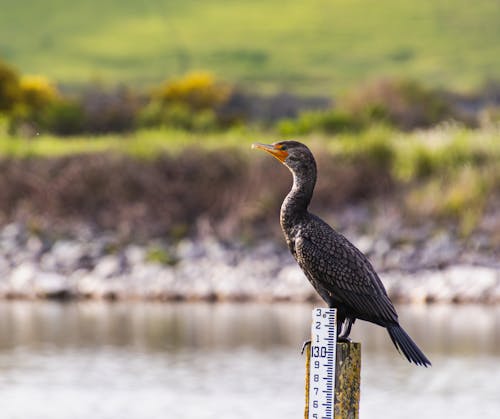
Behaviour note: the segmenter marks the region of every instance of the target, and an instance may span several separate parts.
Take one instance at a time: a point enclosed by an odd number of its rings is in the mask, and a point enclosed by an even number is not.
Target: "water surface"
[[[90,303],[0,302],[0,387],[2,419],[90,419],[124,419],[193,418],[197,419],[303,417],[304,359],[299,352],[302,341],[308,334],[311,306],[302,304],[224,304]],[[464,306],[398,307],[402,323],[432,361],[434,366],[428,369],[412,366],[396,353],[384,329],[362,322],[354,326],[353,337],[362,342],[361,418],[496,418],[500,409],[500,307]]]

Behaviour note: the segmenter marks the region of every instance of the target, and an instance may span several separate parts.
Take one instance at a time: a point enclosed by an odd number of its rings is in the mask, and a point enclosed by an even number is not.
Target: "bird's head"
[[[316,166],[314,158],[311,152],[307,146],[297,141],[282,141],[271,144],[253,143],[251,148],[261,149],[271,154],[290,169],[294,173],[300,173],[307,169],[313,168],[316,169]]]

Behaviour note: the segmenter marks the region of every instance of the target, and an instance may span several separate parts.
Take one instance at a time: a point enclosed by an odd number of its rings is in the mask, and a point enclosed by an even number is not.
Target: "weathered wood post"
[[[320,342],[322,336],[327,345],[319,348],[320,343],[316,343],[313,354],[314,362],[314,378],[311,393],[311,345],[306,345],[306,370],[305,393],[305,419],[359,419],[359,413],[361,356],[361,343],[347,342],[339,342],[334,346],[328,342],[336,342],[335,336],[336,332],[335,315],[330,313],[326,315],[318,308],[316,318],[330,318],[322,322],[315,321],[313,313],[312,337],[316,342]],[[330,367],[333,363],[333,355],[335,355],[334,381],[332,378],[333,372]],[[317,371],[320,367],[326,367],[326,374]],[[310,408],[311,396],[315,405]],[[332,387],[334,383],[334,394],[332,394]],[[312,410],[311,417],[308,416]]]
[[[361,358],[361,344],[357,342],[352,342],[346,343],[342,342],[337,344],[336,368],[335,381],[335,391],[334,414],[336,419],[359,419],[360,384]]]

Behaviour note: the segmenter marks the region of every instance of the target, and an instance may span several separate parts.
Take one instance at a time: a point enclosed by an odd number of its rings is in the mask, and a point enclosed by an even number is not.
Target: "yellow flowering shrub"
[[[22,101],[28,108],[35,110],[41,108],[61,98],[59,92],[55,86],[50,80],[43,76],[34,75],[28,76],[22,76],[20,80],[20,85]]]
[[[193,110],[197,110],[214,108],[222,104],[229,98],[230,92],[230,88],[226,85],[219,83],[211,73],[201,71],[189,73],[182,77],[167,81],[155,92],[154,97],[160,100],[166,104],[176,103],[186,105]]]

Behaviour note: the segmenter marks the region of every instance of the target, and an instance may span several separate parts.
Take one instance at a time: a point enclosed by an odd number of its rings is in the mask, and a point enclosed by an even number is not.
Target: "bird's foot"
[[[311,345],[311,340],[306,340],[308,341],[304,341],[301,349],[301,355],[305,354],[304,353],[304,351],[306,347]]]
[[[355,318],[349,317],[347,317],[345,325],[344,323],[341,331],[339,331],[339,335],[337,337],[337,342],[349,343],[352,341],[349,337],[352,327],[355,321]]]

